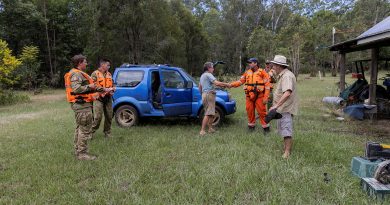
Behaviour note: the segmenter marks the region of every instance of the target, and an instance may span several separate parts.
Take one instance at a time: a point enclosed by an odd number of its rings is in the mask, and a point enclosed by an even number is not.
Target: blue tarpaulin
[[[343,109],[343,112],[350,117],[359,120],[363,120],[364,118],[364,111],[367,110],[374,108],[376,106],[369,106],[362,104],[355,104],[353,105],[347,106],[347,107]]]

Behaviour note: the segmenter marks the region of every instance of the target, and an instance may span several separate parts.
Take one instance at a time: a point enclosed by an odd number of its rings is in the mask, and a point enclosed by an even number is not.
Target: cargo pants
[[[92,133],[92,123],[93,119],[92,110],[91,108],[80,111],[76,111],[75,109],[75,113],[76,127],[74,135],[75,153],[77,155],[84,154],[88,153],[87,142],[89,138],[90,140]]]
[[[111,97],[105,97],[105,98],[97,100],[93,102],[93,112],[94,118],[92,128],[92,133],[95,133],[99,128],[104,114],[105,121],[104,119],[104,128],[103,133],[107,136],[111,134],[111,127],[113,114],[112,101]]]

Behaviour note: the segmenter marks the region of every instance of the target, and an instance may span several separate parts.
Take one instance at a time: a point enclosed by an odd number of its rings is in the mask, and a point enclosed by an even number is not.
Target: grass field
[[[104,139],[101,129],[96,138],[89,143],[90,152],[99,156],[97,161],[76,161],[73,155],[74,114],[69,105],[65,102],[63,90],[49,90],[38,96],[32,96],[31,103],[0,107],[0,204],[374,204],[379,202],[370,198],[361,190],[358,179],[350,174],[350,163],[353,156],[363,155],[366,140],[379,140],[383,142],[390,142],[388,137],[378,139],[369,122],[338,121],[332,116],[326,116],[327,111],[321,102],[323,96],[337,95],[335,83],[339,79],[329,77],[321,81],[317,78],[305,79],[300,75],[299,82],[300,108],[299,115],[295,119],[295,132],[293,152],[289,160],[282,160],[282,140],[275,132],[275,123],[272,134],[264,137],[259,125],[254,133],[247,133],[244,95],[241,88],[231,90],[233,97],[237,100],[238,110],[234,115],[228,116],[226,121],[215,134],[199,137],[200,124],[196,121],[178,120],[145,120],[139,126],[128,129],[119,128],[114,122],[113,129],[113,139]],[[324,182],[324,173],[329,173],[331,180],[328,184]]]

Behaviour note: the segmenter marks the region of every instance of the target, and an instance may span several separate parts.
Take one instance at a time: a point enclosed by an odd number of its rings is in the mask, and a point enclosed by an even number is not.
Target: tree
[[[208,58],[212,60],[219,60],[222,56],[222,51],[221,53],[223,42],[224,44],[222,33],[222,27],[221,23],[222,19],[220,12],[218,10],[211,8],[205,15],[202,21],[203,26],[205,31],[207,34],[208,40],[210,47],[209,54]]]
[[[38,60],[39,48],[35,46],[26,46],[22,49],[22,53],[19,57],[20,61],[22,62],[21,66],[17,69],[19,71],[14,75],[18,76],[19,82],[22,88],[26,88],[30,90],[34,87],[35,90],[37,88],[39,79],[38,78],[39,75],[38,70],[39,70],[40,64]]]
[[[301,16],[296,14],[292,14],[288,19],[285,27],[281,28],[281,30],[277,37],[277,52],[285,54],[289,60],[291,69],[298,78],[301,68],[302,49],[304,48],[306,42],[313,38],[310,35],[311,28],[309,26],[309,22],[307,18]]]
[[[196,73],[198,74],[202,71],[199,69],[204,61],[206,60],[208,49],[208,44],[206,34],[203,30],[203,26],[202,26],[201,22],[191,15],[190,11],[186,8],[184,6],[180,1],[172,1],[171,4],[172,9],[175,13],[175,14],[180,20],[180,27],[183,32],[183,39],[185,44],[184,46],[186,61],[186,67],[192,75]]]
[[[272,31],[266,29],[261,26],[260,26],[254,30],[250,36],[247,45],[247,54],[250,56],[256,56],[259,58],[260,62],[264,62],[267,60],[272,58],[275,52],[275,46],[276,48],[275,39],[275,35],[273,35]]]
[[[12,52],[8,47],[8,43],[0,39],[0,86],[5,87],[5,86],[9,86],[16,82],[12,77],[11,73],[21,65],[21,61],[14,56],[13,57]]]

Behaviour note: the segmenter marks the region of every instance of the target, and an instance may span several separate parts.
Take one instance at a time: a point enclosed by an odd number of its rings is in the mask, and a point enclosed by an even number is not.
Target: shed
[[[390,46],[390,16],[389,16],[360,35],[357,38],[340,43],[334,45],[330,47],[330,51],[338,51],[338,55],[340,55],[340,60],[339,64],[340,72],[340,92],[344,91],[345,87],[345,78],[346,68],[345,64],[346,60],[346,53],[366,50],[371,49],[371,54],[370,73],[371,75],[369,85],[369,104],[372,105],[376,104],[376,89],[378,73],[378,64],[379,48],[384,47]]]

